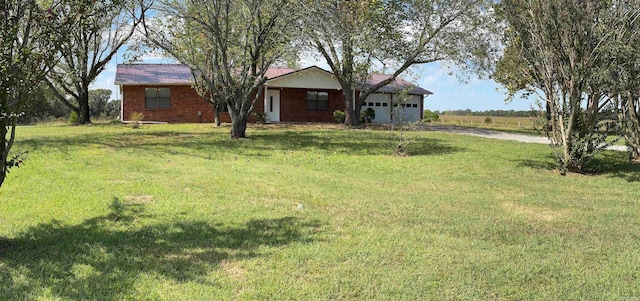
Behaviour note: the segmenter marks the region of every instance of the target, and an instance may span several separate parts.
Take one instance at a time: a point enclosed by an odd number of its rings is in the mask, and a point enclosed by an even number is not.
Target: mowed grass
[[[0,193],[0,300],[448,300],[478,299],[529,300],[637,300],[640,296],[640,167],[626,163],[625,153],[606,152],[593,162],[594,174],[559,176],[554,169],[549,146],[509,142],[435,132],[408,132],[413,141],[407,157],[391,156],[396,140],[392,132],[317,126],[250,126],[247,139],[229,140],[227,127],[215,128],[210,125],[146,125],[137,130],[117,125],[19,127],[16,149],[30,151],[25,166],[12,170]]]

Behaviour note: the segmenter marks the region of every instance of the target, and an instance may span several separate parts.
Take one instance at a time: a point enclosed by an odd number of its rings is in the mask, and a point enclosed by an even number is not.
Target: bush
[[[339,110],[335,110],[333,113],[334,120],[338,123],[340,124],[345,122],[345,114],[344,112]]]
[[[485,125],[486,124],[488,124],[492,123],[492,118],[491,118],[487,116],[484,120]]]
[[[130,116],[130,120],[132,121],[132,127],[135,128],[139,128],[140,124],[141,125],[143,118],[144,120],[144,116],[142,113],[138,112],[132,112]]]
[[[266,123],[266,115],[268,115],[264,112],[253,112],[252,114],[256,117],[258,122],[261,123]]]
[[[75,111],[71,111],[71,113],[69,115],[69,124],[77,124],[78,120],[78,113]]]
[[[361,113],[359,119],[360,123],[371,123],[375,118],[375,112],[372,108],[368,108],[363,112]]]
[[[424,110],[423,113],[423,120],[426,122],[438,121],[439,119],[439,114],[436,112],[435,112],[428,110]]]

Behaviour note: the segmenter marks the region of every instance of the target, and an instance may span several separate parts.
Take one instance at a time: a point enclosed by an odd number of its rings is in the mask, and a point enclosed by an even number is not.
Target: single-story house
[[[127,121],[133,112],[142,113],[145,121],[180,123],[214,122],[214,111],[212,105],[199,96],[191,86],[193,78],[188,66],[177,64],[119,64],[117,68],[115,82],[119,87],[122,98],[121,107],[121,120]],[[341,87],[332,73],[316,66],[302,69],[272,68],[268,70],[264,89],[254,107],[254,112],[266,112],[266,120],[271,123],[284,122],[334,122],[333,114],[334,110],[345,110]],[[397,102],[400,90],[408,90],[409,99],[403,106],[405,121],[416,121],[422,118],[424,97],[433,93],[397,77],[394,82],[378,90],[367,98],[362,109],[372,108],[376,112],[374,122],[391,122],[399,118],[397,109],[394,116],[392,108]],[[366,85],[372,85],[386,79],[388,75],[373,74]],[[220,117],[222,122],[230,122],[228,112],[221,112]],[[355,89],[356,96],[360,93]]]

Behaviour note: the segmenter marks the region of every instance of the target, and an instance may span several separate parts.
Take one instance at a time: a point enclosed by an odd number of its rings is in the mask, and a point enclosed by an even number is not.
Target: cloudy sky
[[[434,93],[425,99],[425,109],[444,111],[442,110],[470,109],[475,111],[492,110],[530,110],[535,101],[524,99],[516,99],[509,103],[505,103],[505,93],[498,90],[500,86],[492,80],[481,80],[473,78],[464,83],[460,82],[455,75],[449,75],[447,70],[443,69],[439,64],[431,64],[414,71],[411,75],[402,76],[406,79]],[[95,89],[102,88],[113,90],[112,99],[121,99],[117,89],[114,84],[116,64],[123,62],[121,52],[116,60],[112,60],[105,70],[96,80],[90,88]],[[306,59],[301,62],[302,67],[316,65],[322,68],[328,69],[326,63],[312,59]],[[171,59],[155,57],[148,57],[143,59],[143,63],[174,63]]]

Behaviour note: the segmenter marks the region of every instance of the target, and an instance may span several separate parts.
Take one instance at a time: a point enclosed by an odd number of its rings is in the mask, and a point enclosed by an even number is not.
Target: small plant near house
[[[333,113],[334,121],[335,119],[336,123],[341,124],[345,122],[345,114],[344,112],[339,110],[335,110]]]
[[[262,124],[266,123],[266,118],[267,114],[264,112],[254,112],[251,114],[257,118],[257,122],[262,123]]]
[[[371,123],[375,118],[375,112],[372,108],[368,108],[363,112],[362,112],[359,119],[360,123]]]
[[[142,123],[144,116],[142,113],[138,112],[132,112],[130,116],[130,119],[132,123],[132,127],[135,129],[139,128]]]

